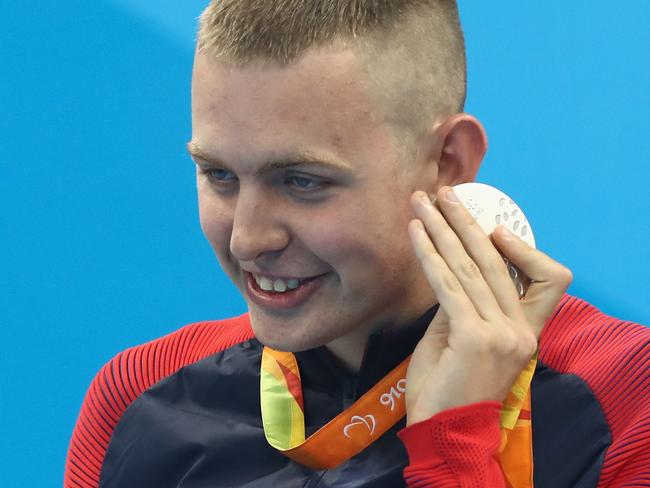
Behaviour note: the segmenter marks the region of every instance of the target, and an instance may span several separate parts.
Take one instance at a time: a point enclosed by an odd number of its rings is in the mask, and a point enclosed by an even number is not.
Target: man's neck
[[[368,340],[371,334],[386,327],[407,327],[413,323],[427,311],[422,311],[421,313],[411,316],[405,321],[385,321],[377,325],[370,327],[360,327],[356,329],[344,336],[336,339],[325,345],[331,354],[336,357],[343,366],[351,372],[358,373],[361,368]]]
[[[334,340],[326,345],[327,349],[335,356],[344,367],[350,371],[356,373],[360,370],[363,358],[363,354],[366,346],[369,334],[368,333],[352,338],[348,335]]]

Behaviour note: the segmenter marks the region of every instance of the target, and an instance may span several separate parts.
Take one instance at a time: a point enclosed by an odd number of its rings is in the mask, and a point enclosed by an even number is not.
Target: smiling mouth
[[[248,272],[244,272],[246,279],[246,292],[251,301],[257,305],[265,308],[276,309],[286,309],[298,307],[303,304],[319,289],[328,273],[308,278],[279,278],[269,277]]]
[[[271,278],[256,274],[251,273],[256,283],[261,290],[268,292],[284,293],[297,288],[307,279],[291,278],[287,279],[275,278]]]

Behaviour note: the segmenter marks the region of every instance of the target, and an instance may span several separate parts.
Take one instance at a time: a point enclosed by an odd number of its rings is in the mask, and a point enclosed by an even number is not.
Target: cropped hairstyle
[[[369,91],[402,142],[409,146],[436,122],[463,109],[466,93],[466,65],[464,41],[456,0],[213,0],[201,16],[196,48],[237,67],[253,63],[275,63],[286,66],[312,48],[342,45],[355,49],[367,79]]]

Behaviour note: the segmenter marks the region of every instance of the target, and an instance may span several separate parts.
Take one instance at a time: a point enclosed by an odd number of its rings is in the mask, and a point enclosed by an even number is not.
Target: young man
[[[192,94],[193,135],[188,147],[196,163],[201,225],[223,268],[246,298],[250,313],[233,319],[192,324],[168,336],[119,354],[101,370],[88,391],[70,446],[65,481],[68,487],[259,486],[533,486],[543,487],[650,486],[650,403],[644,397],[650,382],[650,330],[604,316],[593,307],[564,293],[572,277],[567,269],[499,227],[490,238],[481,232],[449,187],[474,179],[488,144],[481,123],[462,111],[465,94],[464,46],[455,3],[451,0],[371,1],[223,0],[212,2],[202,17],[194,68]],[[521,301],[513,286],[499,251],[533,280]]]

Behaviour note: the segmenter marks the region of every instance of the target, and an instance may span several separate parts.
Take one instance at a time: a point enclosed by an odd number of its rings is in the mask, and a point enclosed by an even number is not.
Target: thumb
[[[573,278],[572,272],[567,268],[544,253],[530,246],[503,226],[499,226],[493,234],[494,242],[502,253],[526,275],[530,278],[531,282],[521,304],[525,314],[538,336],[548,318],[554,311]]]

